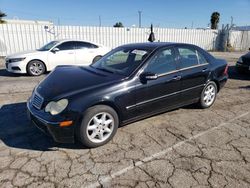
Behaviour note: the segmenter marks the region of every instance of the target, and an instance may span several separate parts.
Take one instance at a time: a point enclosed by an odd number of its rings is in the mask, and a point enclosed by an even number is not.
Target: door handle
[[[206,68],[202,69],[202,72],[206,72],[208,69],[209,68]]]
[[[75,52],[68,52],[68,54],[73,54]]]
[[[178,76],[174,76],[172,79],[172,80],[177,81],[181,79],[182,78],[179,74]]]

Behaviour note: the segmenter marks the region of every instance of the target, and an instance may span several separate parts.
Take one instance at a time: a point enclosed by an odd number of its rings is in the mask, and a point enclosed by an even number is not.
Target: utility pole
[[[57,21],[58,27],[60,24],[60,18],[58,18]]]
[[[99,26],[100,28],[102,24],[101,20],[101,16],[99,14]]]
[[[141,28],[141,17],[142,11],[138,11],[139,17],[139,28]]]

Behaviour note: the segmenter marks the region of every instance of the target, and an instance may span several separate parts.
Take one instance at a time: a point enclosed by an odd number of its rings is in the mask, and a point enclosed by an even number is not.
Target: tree
[[[220,13],[218,12],[213,12],[211,16],[210,22],[211,24],[211,29],[218,29],[218,25],[220,18]]]
[[[115,23],[116,24],[112,26],[114,27],[124,27],[122,23],[123,22],[119,22]]]
[[[6,17],[6,14],[0,11],[0,24],[5,23],[5,20],[4,22],[3,17]]]

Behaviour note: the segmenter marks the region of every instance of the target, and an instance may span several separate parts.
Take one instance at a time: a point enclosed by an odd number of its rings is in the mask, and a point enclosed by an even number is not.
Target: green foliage
[[[218,29],[218,25],[220,18],[220,13],[218,12],[213,12],[211,16],[210,22],[211,24],[211,29]]]
[[[114,26],[113,24],[113,27],[122,27],[120,28],[124,27],[122,23],[123,22],[117,22],[117,24],[116,22]]]
[[[5,21],[3,20],[3,16],[4,17],[8,16],[4,13],[0,11],[0,24],[5,23]]]

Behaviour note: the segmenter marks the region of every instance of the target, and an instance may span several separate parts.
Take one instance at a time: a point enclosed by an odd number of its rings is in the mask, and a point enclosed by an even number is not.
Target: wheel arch
[[[47,72],[47,67],[45,63],[45,62],[40,59],[32,59],[27,63],[26,68],[26,72],[28,72],[28,64],[33,61],[38,61],[42,62],[45,68],[45,72]]]
[[[91,64],[95,63],[97,61],[93,61],[97,58],[100,58],[98,60],[104,56],[102,55],[96,55],[93,59]]]
[[[121,124],[123,116],[121,111],[119,107],[116,106],[118,105],[116,105],[111,101],[100,101],[96,103],[91,105],[90,107],[92,107],[98,105],[105,105],[110,107],[114,109],[118,116],[119,120],[119,126]]]
[[[207,83],[211,81],[215,83],[217,87],[217,94],[220,90],[220,86],[219,81],[215,79],[212,79],[207,82]]]

